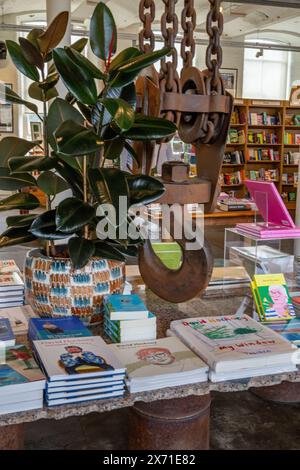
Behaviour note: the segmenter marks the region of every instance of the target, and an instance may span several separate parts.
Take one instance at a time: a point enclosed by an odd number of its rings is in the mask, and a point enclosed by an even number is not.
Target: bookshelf
[[[255,100],[235,99],[228,140],[225,151],[224,162],[222,168],[223,180],[222,191],[227,192],[231,190],[236,197],[245,197],[247,193],[244,183],[245,178],[273,180],[279,191],[284,197],[284,201],[288,209],[295,209],[296,194],[297,188],[298,162],[300,155],[300,107],[291,107],[288,101]],[[240,182],[236,180],[240,175]]]

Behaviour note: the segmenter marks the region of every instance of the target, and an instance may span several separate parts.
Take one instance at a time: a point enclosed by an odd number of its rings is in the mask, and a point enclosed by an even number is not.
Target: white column
[[[69,13],[69,21],[65,36],[64,37],[60,44],[60,46],[69,45],[71,41],[71,0],[46,0],[46,6],[47,22],[48,26],[56,16],[60,13],[64,11],[68,11]]]

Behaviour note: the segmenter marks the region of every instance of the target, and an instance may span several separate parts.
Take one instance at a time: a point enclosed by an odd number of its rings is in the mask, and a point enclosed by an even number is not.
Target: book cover
[[[22,334],[26,333],[28,329],[28,318],[36,316],[32,309],[29,305],[23,305],[25,306],[5,308],[0,308],[0,318],[5,318],[9,319],[12,329],[15,335]]]
[[[296,316],[286,283],[284,275],[282,274],[268,274],[254,275],[255,288],[262,312],[266,321],[271,320],[290,319]]]
[[[6,363],[0,365],[0,387],[30,382],[41,381],[45,380],[44,376],[34,359],[30,350],[24,345],[18,344],[14,346],[6,349]]]
[[[50,380],[62,380],[71,379],[75,376],[81,375],[86,377],[90,377],[102,375],[112,375],[112,371],[124,371],[123,366],[106,344],[102,338],[98,336],[86,336],[88,337],[67,338],[33,341],[34,347],[39,357]]]
[[[78,317],[74,316],[59,318],[31,318],[29,322],[29,335],[31,340],[36,339],[51,339],[67,337],[75,337],[92,336],[92,333],[88,329],[81,321]]]
[[[119,294],[113,294],[105,297],[104,302],[105,307],[109,315],[111,320],[126,319],[130,319],[147,318],[148,314],[148,310],[143,302],[140,297],[136,294],[125,295]]]
[[[179,340],[175,337],[170,337],[149,341],[110,345],[126,368],[126,372],[129,379],[134,378],[145,378],[160,375],[179,374],[185,372],[189,372],[200,369],[208,370],[208,366]]]
[[[106,313],[104,314],[105,320],[112,328],[117,330],[118,332],[122,331],[126,331],[129,329],[150,328],[148,327],[154,326],[155,328],[156,322],[156,317],[152,312],[148,312],[148,316],[146,319],[130,320],[111,320],[108,314]]]
[[[0,274],[9,273],[15,272],[20,273],[20,270],[17,265],[13,259],[8,259],[10,260],[0,260]]]
[[[3,342],[8,346],[13,346],[15,343],[15,337],[12,330],[9,320],[5,318],[0,318],[0,343]]]
[[[216,371],[223,371],[243,367],[258,367],[262,365],[281,362],[291,363],[291,357],[296,349],[283,338],[268,328],[245,315],[240,318],[233,316],[203,317],[178,320],[171,322],[171,330],[175,332],[183,342],[195,352]]]
[[[24,289],[24,285],[23,281],[20,276],[17,272],[13,272],[11,273],[3,273],[5,274],[0,273],[0,289],[3,290],[7,289],[8,290],[18,290],[15,288]]]

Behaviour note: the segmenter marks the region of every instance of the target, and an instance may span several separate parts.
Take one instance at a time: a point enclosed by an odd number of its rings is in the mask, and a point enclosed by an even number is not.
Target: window
[[[243,97],[246,98],[286,100],[287,91],[287,82],[289,73],[290,59],[290,52],[264,49],[260,50],[246,47],[244,57],[244,68],[243,91]]]

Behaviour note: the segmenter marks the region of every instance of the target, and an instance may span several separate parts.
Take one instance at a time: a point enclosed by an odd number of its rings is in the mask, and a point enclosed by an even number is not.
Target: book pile
[[[118,294],[113,294],[105,297],[104,302],[105,311],[104,314],[104,329],[106,334],[112,341],[116,343],[139,340],[143,341],[156,339],[156,317],[153,313],[149,312],[146,306],[137,294],[126,295]]]
[[[295,355],[296,347],[270,329],[245,315],[240,318],[229,316],[208,317],[190,318],[171,322],[169,334],[175,334],[210,367],[209,378],[213,382],[288,372],[297,370],[295,362]]]
[[[126,384],[130,392],[133,393],[175,386],[179,386],[201,382],[206,382],[208,378],[208,366],[196,355],[181,342],[178,338],[172,337],[151,341],[109,345],[126,368]]]
[[[235,199],[230,198],[218,201],[217,205],[218,209],[222,210],[223,211],[239,211],[256,210],[254,209],[253,208],[253,203],[251,203],[250,199],[249,201],[240,199]]]
[[[125,369],[116,356],[100,336],[87,336],[80,337],[40,340],[33,341],[33,346],[39,363],[47,376],[45,399],[48,406],[81,402],[123,396],[124,392],[124,385]]]
[[[19,306],[24,304],[24,285],[19,268],[17,266],[14,260],[0,260],[0,308],[11,307]]]
[[[26,335],[28,332],[28,324],[29,318],[37,316],[29,305],[24,305],[22,306],[6,308],[0,308],[0,318],[7,318],[9,321],[13,331],[14,335]]]
[[[18,344],[5,350],[6,354],[5,363],[0,365],[0,414],[10,413],[42,408],[43,404],[43,393],[45,386],[45,377],[34,360],[30,351],[26,346]]]
[[[28,338],[31,344],[35,340],[50,340],[60,338],[74,338],[86,336],[93,336],[89,329],[85,326],[83,324],[79,318],[75,316],[68,316],[70,317],[56,318],[31,318],[29,321]]]
[[[10,346],[14,346],[15,344],[15,337],[10,323],[8,319],[4,318],[0,318],[0,349],[3,344],[5,348]]]

